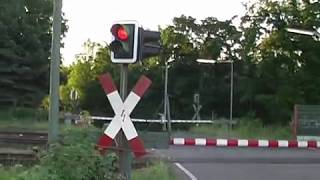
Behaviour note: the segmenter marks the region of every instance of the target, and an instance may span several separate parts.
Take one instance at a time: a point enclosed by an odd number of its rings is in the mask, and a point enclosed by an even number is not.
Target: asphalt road
[[[320,180],[320,150],[292,149],[279,149],[257,148],[228,148],[206,147],[182,146],[172,146],[166,150],[157,150],[159,153],[168,158],[168,162],[179,163],[175,165],[177,172],[181,175],[182,179],[203,180]],[[187,172],[187,173],[176,166],[180,164]],[[189,176],[185,175],[189,172]]]

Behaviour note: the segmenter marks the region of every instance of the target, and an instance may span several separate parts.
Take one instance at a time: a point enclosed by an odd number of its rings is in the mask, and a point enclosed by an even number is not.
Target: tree
[[[119,89],[120,72],[119,74],[119,65],[111,63],[109,47],[88,40],[88,41],[84,43],[84,52],[78,55],[75,62],[69,68],[68,81],[66,85],[61,87],[63,89],[61,102],[66,106],[71,105],[69,95],[72,88],[79,93],[80,99],[80,105],[82,109],[89,110],[92,114],[112,116],[114,114],[111,108],[97,77],[107,72],[111,74],[113,79]],[[149,116],[153,116],[158,106],[156,102],[160,103],[161,97],[159,92],[160,88],[159,87],[161,79],[161,68],[159,74],[159,67],[157,66],[158,58],[151,58],[147,61],[144,61],[142,67],[139,63],[129,66],[129,75],[128,88],[129,92],[133,87],[142,73],[152,79],[153,83],[153,91],[146,94],[143,101],[139,104],[139,108],[133,112],[132,116],[141,116],[145,115]],[[67,107],[66,109],[71,109]]]
[[[53,5],[51,0],[18,0],[14,2],[8,0],[0,1],[0,86],[0,105],[9,105],[30,106],[34,107],[40,104],[42,99],[48,92],[50,52],[51,42],[52,11]],[[66,31],[65,21],[64,26],[63,32]]]
[[[203,105],[202,118],[210,118],[212,110],[219,116],[227,116],[229,112],[230,64],[222,64],[208,65],[198,64],[195,60],[199,58],[214,59],[218,61],[229,60],[234,60],[234,80],[235,84],[234,93],[234,116],[244,116],[253,114],[257,117],[263,119],[265,123],[289,123],[294,104],[300,103],[305,104],[317,104],[320,100],[319,57],[320,43],[315,41],[310,37],[292,34],[285,31],[286,26],[310,30],[320,26],[319,18],[320,10],[319,1],[307,1],[284,0],[280,1],[268,0],[261,0],[255,3],[247,5],[247,14],[241,18],[242,22],[240,27],[233,26],[233,19],[222,21],[213,17],[209,17],[199,21],[192,17],[184,15],[174,18],[173,25],[161,29],[162,52],[159,57],[154,57],[142,62],[142,66],[138,63],[129,67],[129,89],[133,86],[141,74],[145,74],[153,80],[152,90],[147,93],[137,109],[133,112],[133,116],[154,117],[157,112],[161,112],[162,108],[161,102],[163,98],[164,69],[165,61],[172,56],[176,60],[170,64],[169,81],[169,91],[171,103],[171,113],[174,118],[190,119],[193,114],[192,106],[194,93],[200,93],[201,103]],[[108,47],[101,46],[95,57],[80,60],[71,67],[68,83],[70,87],[77,87],[83,93],[82,107],[97,113],[105,112],[106,102],[105,96],[96,78],[100,73],[111,72],[115,82],[119,82],[119,68],[110,62]],[[111,115],[112,111],[108,109],[106,114]]]
[[[242,86],[244,94],[241,103],[253,105],[258,116],[263,117],[266,122],[289,122],[294,104],[314,104],[320,102],[319,93],[319,72],[313,68],[319,66],[320,60],[320,56],[319,52],[320,44],[314,41],[309,37],[291,34],[285,31],[285,28],[290,27],[309,29],[320,26],[320,22],[318,17],[320,12],[320,5],[319,1],[301,1],[291,0],[281,1],[261,0],[247,7],[247,13],[242,19],[242,29],[244,36],[242,58],[246,62],[246,66],[244,74],[247,78],[243,79],[247,87]]]
[[[195,60],[201,58],[220,60],[230,60],[239,61],[240,38],[241,34],[232,23],[232,19],[225,21],[220,21],[213,17],[209,17],[203,20],[198,24],[194,18],[183,16],[173,19],[173,25],[162,30],[162,38],[164,49],[164,53],[169,54],[167,57],[172,54],[176,60],[173,64],[170,74],[170,82],[169,91],[173,93],[172,106],[174,112],[179,112],[172,115],[178,118],[190,118],[193,114],[192,106],[194,93],[200,93],[202,102],[204,112],[209,112],[205,115],[210,117],[212,109],[220,115],[227,115],[229,104],[229,89],[229,82],[225,79],[230,77],[230,66],[220,64],[216,66],[211,65],[207,66],[198,64]]]
[[[79,96],[80,105],[82,109],[92,110],[92,113],[96,111],[97,108],[101,109],[106,105],[101,103],[105,98],[103,91],[99,91],[101,88],[98,81],[98,76],[109,69],[112,69],[113,67],[110,62],[110,58],[109,51],[104,47],[100,44],[87,40],[83,45],[84,52],[77,55],[76,60],[69,68],[68,80],[66,84],[62,93],[69,95],[71,90],[74,90],[78,92]],[[66,106],[70,105],[70,98],[62,98],[62,103]],[[70,109],[69,107],[65,109]]]

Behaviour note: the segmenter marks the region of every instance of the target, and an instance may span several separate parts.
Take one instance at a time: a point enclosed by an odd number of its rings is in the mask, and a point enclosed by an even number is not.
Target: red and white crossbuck
[[[137,83],[133,89],[129,94],[124,102],[123,102],[115,85],[112,79],[110,74],[104,74],[99,77],[100,84],[101,84],[105,92],[115,114],[114,118],[112,120],[109,125],[104,132],[105,133],[101,136],[97,145],[99,150],[103,152],[111,146],[114,139],[120,130],[122,129],[125,135],[126,139],[127,139],[132,150],[136,157],[142,156],[146,153],[144,146],[141,140],[138,136],[137,132],[131,120],[130,115],[133,110],[143,95],[150,86],[152,81],[145,76],[141,76]]]

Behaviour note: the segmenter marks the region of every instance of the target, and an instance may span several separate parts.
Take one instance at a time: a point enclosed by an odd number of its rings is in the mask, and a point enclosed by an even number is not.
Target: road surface
[[[185,146],[170,146],[170,148],[165,150],[157,150],[157,152],[168,158],[168,160],[174,164],[175,168],[182,178],[188,180],[266,180],[320,180],[320,150],[294,149],[281,149],[259,148],[229,148],[207,147]]]

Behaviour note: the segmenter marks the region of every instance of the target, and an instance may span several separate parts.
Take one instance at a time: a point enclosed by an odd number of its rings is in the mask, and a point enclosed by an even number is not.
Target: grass
[[[0,111],[0,129],[4,129],[8,130],[12,129],[14,130],[18,129],[23,130],[48,130],[47,112],[39,110],[28,108],[12,108],[10,109],[5,109]]]
[[[174,173],[169,167],[168,165],[163,162],[158,162],[145,168],[134,170],[133,169],[132,176],[132,180],[176,180],[178,179]],[[15,167],[0,167],[0,180],[15,180],[20,179],[20,177],[24,175],[28,170],[28,169],[24,167],[17,166]],[[36,174],[27,174],[29,175],[36,176]],[[38,178],[33,178],[36,179]]]
[[[2,109],[0,112],[0,121],[13,120],[17,120],[34,121],[41,121],[46,120],[47,116],[47,112],[43,110],[31,108],[18,107],[16,108],[12,108]]]
[[[289,126],[273,125],[265,126],[258,120],[240,120],[238,124],[229,129],[224,125],[203,125],[195,127],[190,128],[189,133],[193,134],[193,136],[201,136],[217,138],[232,138],[255,139],[292,139],[292,135],[291,130]]]
[[[22,173],[25,169],[25,168],[18,165],[17,166],[11,167],[2,167],[1,165],[0,170],[0,180],[16,180],[17,178],[12,175],[14,175]]]
[[[132,180],[176,180],[177,178],[174,173],[169,167],[168,165],[163,162],[160,161],[148,167],[136,170],[134,170],[132,176]]]
[[[25,121],[0,121],[0,129],[7,130],[19,130],[24,131],[33,130],[40,131],[44,131],[48,130],[48,122],[43,122]]]

